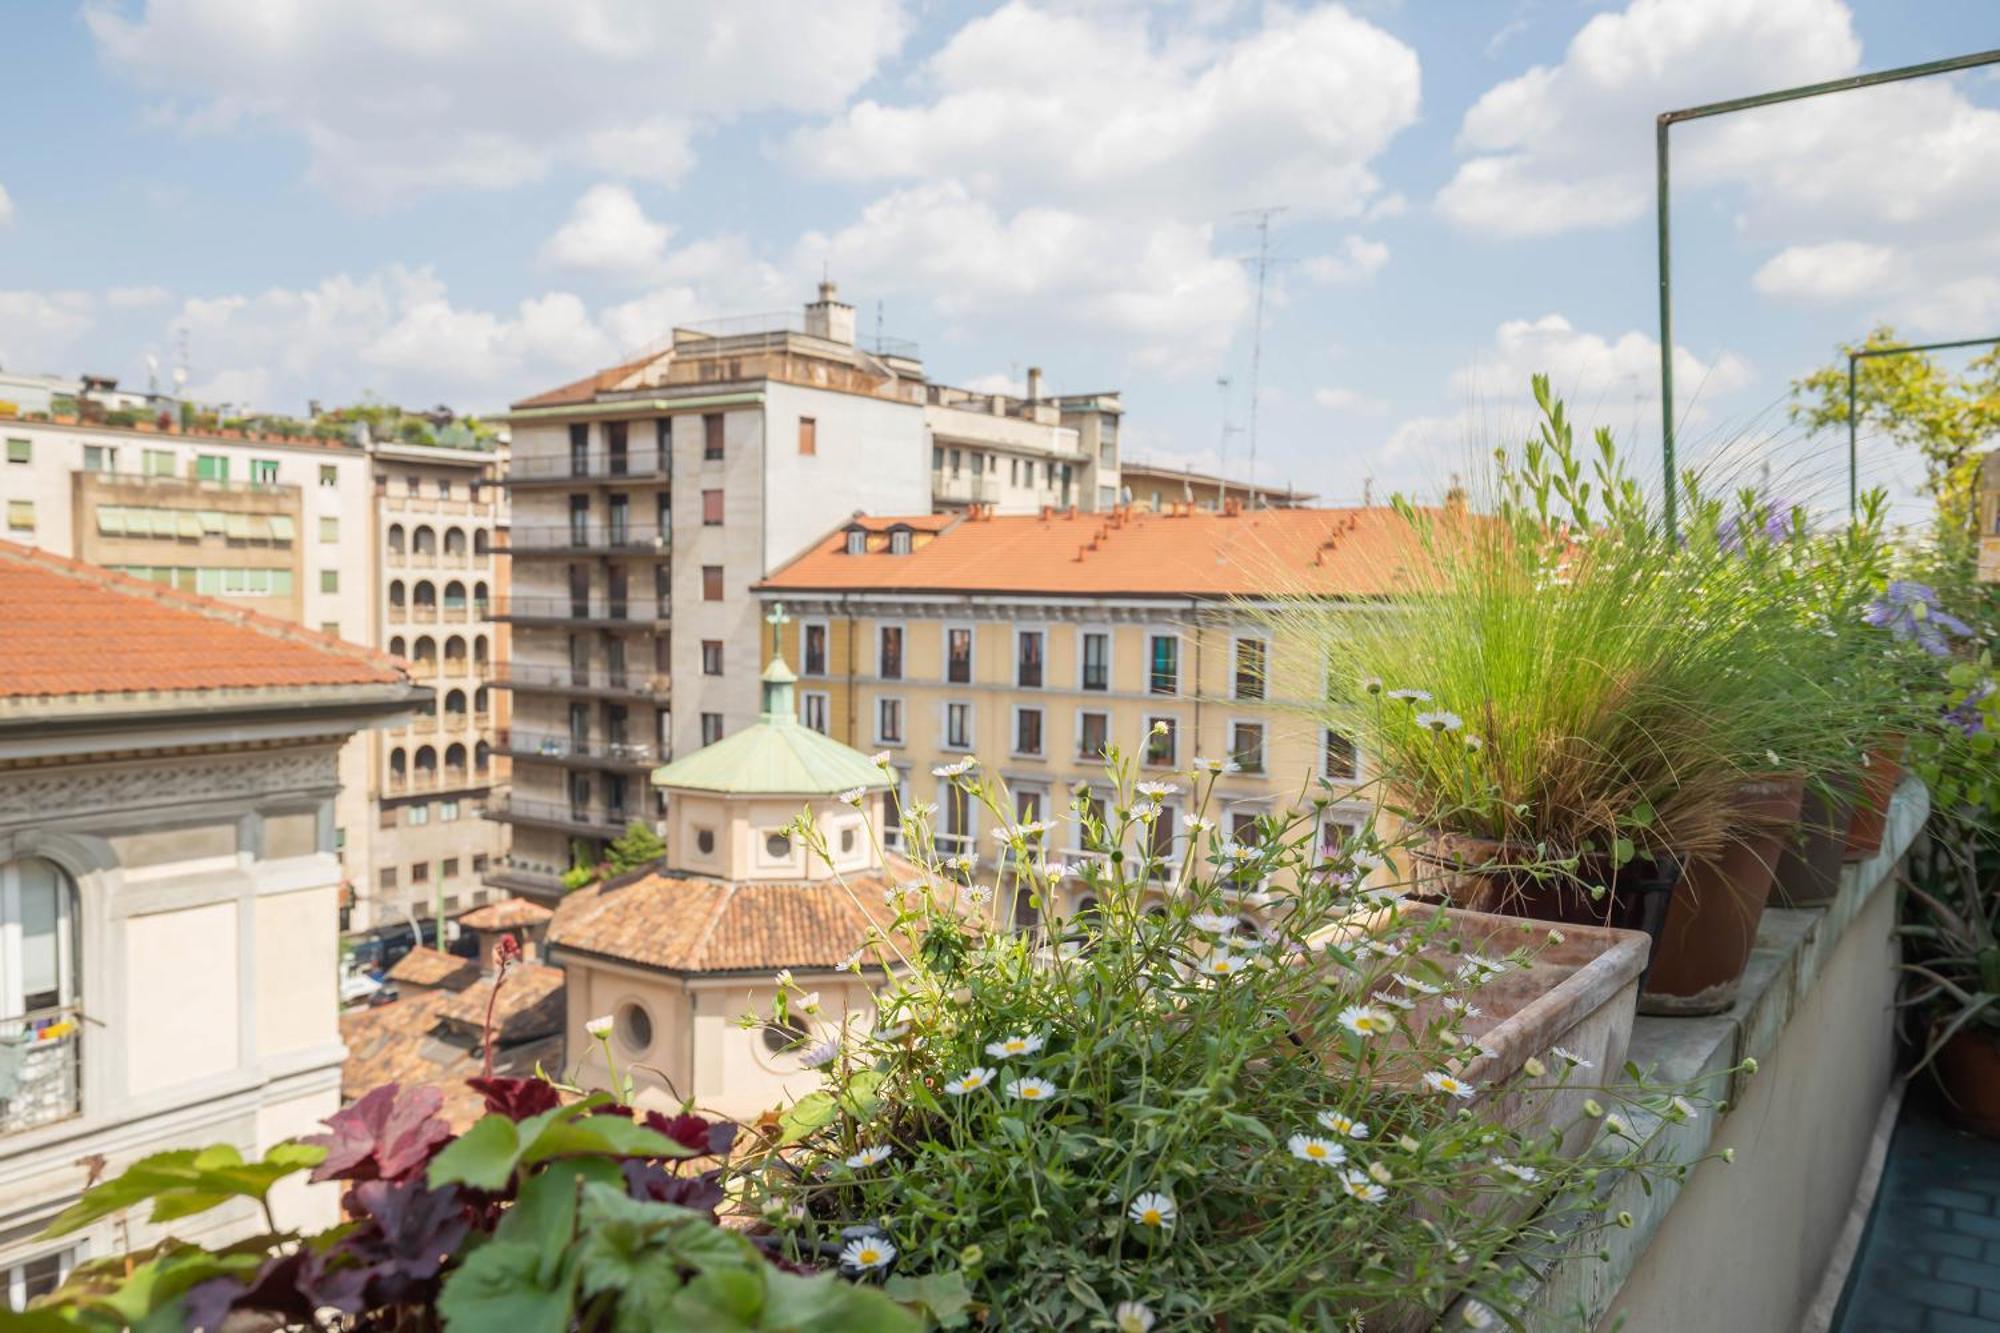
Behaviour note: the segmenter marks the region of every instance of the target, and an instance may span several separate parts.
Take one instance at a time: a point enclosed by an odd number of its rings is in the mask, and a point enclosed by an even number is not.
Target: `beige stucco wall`
[[[736,881],[824,879],[829,873],[829,862],[807,848],[806,843],[783,832],[810,804],[818,832],[831,855],[831,868],[844,873],[864,873],[874,865],[879,836],[880,803],[857,809],[823,799],[811,803],[804,797],[725,801],[718,797],[689,792],[671,793],[668,814],[669,863],[676,869]],[[777,855],[771,840],[782,839],[786,851]],[[704,833],[712,840],[712,850],[703,851]]]
[[[123,967],[128,1008],[118,1044],[126,1055],[126,1088],[133,1096],[145,1096],[179,1084],[219,1074],[239,1063],[239,990],[240,968],[239,904],[224,902],[131,918],[126,922]]]
[[[256,1034],[258,1055],[269,1057],[339,1042],[337,1006],[327,1000],[338,993],[337,953],[321,946],[328,932],[337,926],[338,899],[333,887],[321,886],[301,891],[261,896],[254,901],[255,921]]]

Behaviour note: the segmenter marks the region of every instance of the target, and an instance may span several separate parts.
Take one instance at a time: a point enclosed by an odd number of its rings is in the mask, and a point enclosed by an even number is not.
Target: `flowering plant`
[[[890,891],[897,921],[867,947],[888,974],[872,1023],[849,1024],[816,1058],[824,1086],[786,1110],[765,1153],[745,1158],[736,1187],[789,1261],[827,1265],[937,1310],[973,1301],[998,1326],[1047,1328],[1384,1327],[1435,1316],[1470,1288],[1476,1313],[1510,1306],[1519,1274],[1506,1257],[1525,1236],[1618,1224],[1597,1214],[1594,1188],[1605,1169],[1681,1172],[1647,1148],[1647,1127],[1698,1109],[1664,1089],[1601,1090],[1587,1058],[1558,1051],[1530,1060],[1498,1099],[1478,1083],[1487,982],[1532,964],[1551,932],[1523,921],[1506,952],[1468,950],[1442,914],[1405,906],[1389,868],[1396,847],[1371,828],[1324,853],[1316,826],[1326,798],[1226,834],[1216,823],[1226,803],[1214,769],[1136,784],[1130,762],[1113,751],[1107,784],[1079,793],[1059,819],[1023,812],[999,784],[966,763],[945,774],[955,792],[996,821],[992,892],[961,855],[941,856],[926,816],[903,810],[898,831],[918,873]],[[1549,1125],[1501,1108],[1570,1106]],[[1600,1154],[1580,1160],[1581,1126],[1600,1129]],[[820,837],[804,818],[794,836]]]

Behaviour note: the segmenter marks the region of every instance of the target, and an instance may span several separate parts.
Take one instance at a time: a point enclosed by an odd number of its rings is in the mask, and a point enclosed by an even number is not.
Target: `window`
[[[1256,638],[1237,638],[1234,645],[1234,697],[1243,700],[1263,700],[1266,696],[1266,682],[1268,646],[1264,640]]]
[[[25,859],[0,865],[0,993],[0,1004],[10,1019],[60,1009],[77,1002],[76,951],[73,893],[66,875],[53,863],[39,859]],[[20,1098],[10,1110],[27,1113],[28,1124],[69,1114],[75,1110],[73,1090],[63,1090],[62,1106],[45,1105],[48,1096],[59,1090],[35,1088],[44,1095]],[[16,1073],[24,1078],[35,1076],[39,1062],[34,1055],[17,1056]],[[50,1038],[28,1042],[26,1052],[61,1040]]]
[[[337,517],[327,516],[319,519],[319,539],[322,544],[337,544],[339,540],[339,530]]]
[[[721,460],[724,456],[724,416],[718,413],[712,413],[703,415],[704,441],[704,451],[703,456],[705,460]]]
[[[701,645],[701,673],[706,676],[719,676],[723,674],[723,643],[719,640],[702,640]]]
[[[1148,766],[1174,767],[1176,762],[1177,720],[1170,717],[1147,717],[1146,722],[1147,732],[1144,740],[1143,761]]]
[[[472,870],[474,874],[483,874],[488,870],[488,854],[480,853],[472,856]]]
[[[1329,858],[1337,856],[1347,842],[1359,834],[1359,824],[1349,820],[1340,819],[1330,813],[1322,820],[1319,844],[1321,854]]]
[[[455,879],[459,876],[460,863],[457,858],[447,858],[442,861],[440,875],[442,879],[447,880]]]
[[[385,867],[378,871],[378,886],[382,889],[396,889],[398,882],[398,872],[396,867]]]
[[[940,827],[935,839],[939,851],[948,855],[970,850],[975,831],[973,823],[975,813],[972,798],[964,788],[950,779],[940,779]]]
[[[882,626],[879,631],[879,654],[878,665],[880,677],[885,680],[899,680],[903,678],[903,628],[899,626]]]
[[[173,476],[175,472],[175,456],[173,450],[147,449],[143,451],[143,470],[146,475],[155,476]]]
[[[1232,840],[1244,846],[1255,846],[1262,840],[1259,828],[1259,814],[1253,810],[1237,810],[1231,812],[1229,818],[1229,835]]]
[[[196,476],[198,480],[220,482],[226,482],[229,477],[229,459],[225,456],[204,454],[196,457]]]
[[[1359,780],[1358,753],[1352,739],[1340,732],[1332,729],[1327,729],[1324,734],[1323,772],[1326,778],[1340,780]]]
[[[9,500],[7,506],[7,527],[13,531],[33,531],[36,526],[34,504],[32,500]]]
[[[1099,691],[1108,690],[1110,641],[1108,631],[1084,631],[1080,633],[1081,686],[1084,690]]]
[[[1085,711],[1079,713],[1078,754],[1082,759],[1102,759],[1109,744],[1109,715],[1103,712]]]
[[[828,731],[828,706],[829,696],[824,692],[810,691],[801,693],[803,723],[810,729],[825,735]]]
[[[255,459],[250,462],[251,480],[254,484],[275,485],[279,480],[279,464],[277,460]]]
[[[318,484],[322,487],[337,487],[338,477],[337,467],[329,465],[320,465],[318,471]]]
[[[83,1246],[79,1244],[41,1255],[0,1269],[0,1280],[5,1286],[4,1307],[18,1314],[26,1309],[29,1302],[49,1294],[67,1280],[71,1270],[84,1254]]]
[[[1026,756],[1039,756],[1043,753],[1042,744],[1042,732],[1043,712],[1040,708],[1016,708],[1015,716],[1014,754]]]
[[[701,743],[705,746],[713,744],[723,738],[723,717],[720,713],[705,712],[700,714]]]
[[[1154,694],[1172,695],[1178,693],[1178,636],[1170,634],[1153,634],[1149,642],[1149,691]]]
[[[437,803],[437,822],[442,823],[457,822],[460,817],[460,803],[456,800],[442,800]]]
[[[337,639],[341,637],[340,633],[339,622],[320,622],[320,632],[329,637]]]
[[[903,740],[903,713],[901,700],[885,698],[877,701],[877,742],[884,744],[901,744]]]
[[[1258,773],[1264,770],[1264,743],[1265,729],[1263,723],[1235,722],[1232,728],[1230,757],[1236,761],[1245,772]]]
[[[952,627],[946,629],[946,678],[949,683],[960,684],[970,684],[972,679],[973,630],[968,627]]]
[[[719,602],[723,600],[723,566],[702,566],[701,574],[702,580],[702,600],[709,602]]]
[[[961,750],[972,749],[972,704],[961,702],[948,702],[945,706],[945,729],[944,744],[946,748]]]
[[[338,581],[340,572],[336,569],[326,569],[321,571],[320,578],[320,592],[330,594],[337,593],[339,589]]]
[[[909,529],[903,528],[896,528],[891,531],[890,536],[889,550],[891,555],[908,555],[912,549],[912,535]]]
[[[32,441],[24,438],[9,438],[6,443],[6,452],[7,462],[11,464],[30,464],[32,460]]]
[[[1045,634],[1038,630],[1017,630],[1017,685],[1023,688],[1039,688],[1043,683],[1043,670]]]
[[[774,860],[782,860],[790,857],[792,850],[791,838],[783,832],[773,832],[766,835],[765,848],[767,857]]]
[[[866,553],[867,535],[866,530],[858,527],[847,531],[845,541],[845,553],[849,555],[861,555]]]
[[[825,622],[806,623],[802,627],[801,670],[803,674],[817,676],[827,674],[827,650],[829,631]]]
[[[815,456],[817,451],[816,419],[811,417],[800,417],[798,424],[798,453],[803,456]]]
[[[704,526],[719,526],[723,524],[724,494],[721,489],[703,489],[702,494],[702,521]]]
[[[405,825],[413,827],[420,827],[429,825],[431,811],[429,803],[425,802],[410,805],[405,808]]]
[[[430,879],[430,867],[428,862],[417,862],[410,865],[410,881],[413,886],[428,883]]]
[[[86,445],[83,450],[84,470],[92,472],[107,473],[116,471],[116,448],[104,446]]]

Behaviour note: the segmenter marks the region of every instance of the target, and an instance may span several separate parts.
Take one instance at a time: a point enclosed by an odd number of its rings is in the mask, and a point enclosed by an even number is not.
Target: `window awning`
[[[250,516],[242,514],[228,514],[224,516],[227,536],[232,539],[248,540],[253,536]]]
[[[114,536],[124,535],[126,531],[125,511],[122,507],[112,506],[100,506],[97,511],[97,530],[101,535]]]
[[[194,511],[177,511],[175,516],[177,535],[184,538],[199,539],[203,534],[203,525],[200,515]]]
[[[222,535],[226,530],[226,517],[221,511],[201,511],[199,517],[204,532],[209,535]]]
[[[273,540],[283,542],[293,541],[295,537],[295,521],[288,515],[272,515],[268,519]]]

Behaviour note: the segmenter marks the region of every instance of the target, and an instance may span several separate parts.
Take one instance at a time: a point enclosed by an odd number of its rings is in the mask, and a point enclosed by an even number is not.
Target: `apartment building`
[[[1130,504],[1162,514],[1182,504],[1205,510],[1218,510],[1234,499],[1249,508],[1295,508],[1308,506],[1317,496],[1285,485],[1250,485],[1240,479],[1148,462],[1126,461],[1122,471],[1122,482]]]
[[[494,608],[505,596],[506,562],[498,555],[506,520],[501,454],[495,450],[374,440],[366,445],[373,472],[374,540],[371,558],[381,599],[376,609],[384,644],[434,695],[402,728],[368,735],[372,821],[365,838],[350,839],[347,861],[354,889],[349,928],[361,929],[416,917],[448,917],[500,895],[482,882],[505,853],[507,827],[483,818],[493,786],[505,778],[506,707],[494,677],[506,654],[506,627],[493,621]]]
[[[1233,504],[1225,510],[1078,514],[857,517],[757,585],[759,596],[786,609],[785,650],[798,665],[798,707],[804,724],[858,748],[891,752],[902,798],[937,804],[940,847],[972,849],[988,818],[932,770],[971,755],[1007,783],[1022,819],[1065,810],[1077,786],[1105,789],[1104,751],[1113,746],[1136,760],[1142,776],[1185,775],[1197,759],[1236,763],[1218,782],[1215,816],[1223,828],[1245,835],[1256,818],[1317,795],[1316,778],[1337,785],[1319,834],[1330,847],[1362,821],[1366,809],[1353,790],[1368,779],[1366,761],[1348,738],[1319,724],[1312,710],[1330,686],[1318,656],[1275,641],[1258,608],[1298,595],[1368,604],[1390,594],[1409,548],[1407,525],[1387,509],[1246,511]],[[1177,817],[1157,827],[1185,837]]]
[[[512,629],[511,650],[494,682],[512,694],[512,720],[499,746],[513,764],[510,796],[490,812],[513,829],[509,861],[487,880],[517,893],[551,896],[580,842],[588,854],[638,819],[658,820],[664,808],[649,773],[664,762],[750,725],[759,716],[760,609],[752,584],[854,512],[926,512],[931,500],[922,364],[907,344],[856,342],[854,310],[824,283],[801,317],[773,316],[674,331],[664,346],[573,384],[518,402],[508,414],[511,589],[494,607],[494,620]]]
[[[9,620],[0,642],[0,1273],[6,1309],[50,1290],[79,1260],[150,1246],[167,1235],[218,1247],[269,1229],[267,1217],[247,1198],[165,1225],[137,1209],[47,1243],[33,1238],[91,1183],[153,1153],[228,1143],[250,1158],[313,1128],[338,1107],[342,1049],[337,1021],[337,903],[343,874],[334,850],[339,754],[354,731],[394,721],[422,698],[401,667],[380,653],[61,557],[0,541],[0,598]],[[277,1225],[315,1231],[338,1220],[338,1188],[284,1181],[271,1199]]]
[[[931,443],[932,506],[941,511],[961,510],[977,505],[1001,514],[1031,514],[1046,506],[1094,511],[1112,509],[1120,499],[1119,425],[1124,408],[1117,393],[1045,397],[1041,369],[1028,370],[1025,397],[982,393],[934,383],[926,386],[924,416]]]

